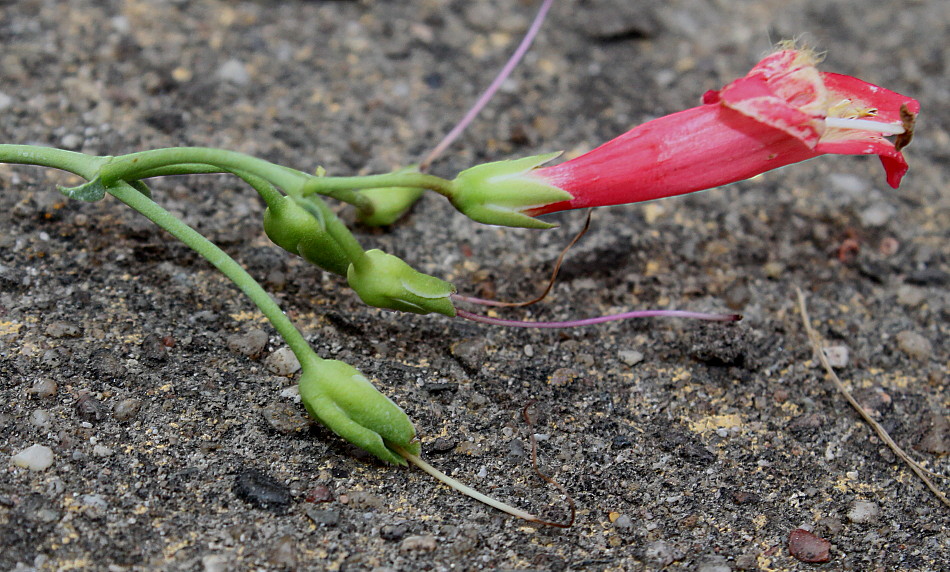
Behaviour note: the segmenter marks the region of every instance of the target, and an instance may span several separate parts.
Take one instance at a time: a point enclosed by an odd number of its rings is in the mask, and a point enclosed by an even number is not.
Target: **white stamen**
[[[898,135],[904,133],[904,127],[899,123],[886,123],[869,120],[861,119],[829,118],[825,119],[826,126],[833,128],[853,129],[867,131],[889,135]]]

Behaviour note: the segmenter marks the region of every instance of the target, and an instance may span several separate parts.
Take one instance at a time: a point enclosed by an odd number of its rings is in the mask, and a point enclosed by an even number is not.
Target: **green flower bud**
[[[284,196],[277,203],[269,206],[264,213],[264,230],[268,237],[276,244],[287,251],[301,256],[309,262],[325,270],[342,276],[346,275],[350,261],[344,250],[328,231],[325,213],[315,204],[308,199],[300,199],[290,196]]]
[[[310,415],[345,440],[371,453],[380,459],[394,464],[405,465],[406,460],[389,446],[396,445],[414,454],[419,454],[420,446],[415,440],[415,428],[404,411],[390,399],[381,393],[356,368],[337,360],[319,360],[305,365],[299,381],[299,390],[302,401]]]
[[[524,213],[524,211],[573,198],[568,192],[525,175],[540,165],[556,157],[560,153],[551,153],[514,160],[508,160],[479,165],[461,172],[453,182],[454,191],[450,200],[459,211],[477,222],[505,226],[532,228],[550,228],[556,225],[540,221]]]
[[[384,188],[365,189],[357,192],[364,197],[370,200],[372,207],[372,213],[366,214],[361,211],[358,215],[360,222],[369,226],[385,226],[393,223],[403,216],[422,195],[425,189],[413,187],[390,187]],[[394,174],[419,173],[418,164],[394,172]]]
[[[454,286],[450,283],[429,275],[422,274],[397,257],[375,249],[367,252],[350,266],[347,273],[348,283],[364,302],[371,306],[421,314],[426,314],[434,312],[454,317],[455,309],[449,297],[455,292]]]

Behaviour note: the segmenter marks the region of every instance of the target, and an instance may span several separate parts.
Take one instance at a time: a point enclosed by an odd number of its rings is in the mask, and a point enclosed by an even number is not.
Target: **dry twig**
[[[945,493],[938,488],[928,476],[928,473],[933,474],[908,455],[900,446],[896,444],[883,427],[872,418],[857,401],[836,374],[822,349],[818,335],[811,326],[806,306],[805,298],[800,288],[796,287],[801,317],[810,342],[822,365],[837,389],[866,422],[872,427],[879,437],[898,457],[902,459],[923,482],[932,493],[945,505],[950,507],[950,500]]]

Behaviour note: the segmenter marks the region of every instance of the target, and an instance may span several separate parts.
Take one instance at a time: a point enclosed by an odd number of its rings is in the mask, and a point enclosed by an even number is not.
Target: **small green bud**
[[[523,211],[557,202],[569,200],[574,197],[566,191],[525,175],[540,165],[558,156],[561,153],[551,153],[514,160],[508,160],[478,165],[460,173],[453,182],[454,191],[450,200],[459,211],[477,222],[505,226],[531,228],[550,228],[556,225],[543,222],[523,213]]]
[[[426,314],[434,312],[453,317],[457,314],[449,296],[455,292],[454,286],[449,282],[418,272],[398,257],[373,249],[365,252],[363,256],[350,265],[347,274],[348,283],[364,302],[371,306],[421,314]]]
[[[358,215],[360,222],[369,226],[385,226],[393,223],[403,216],[422,195],[425,189],[413,187],[390,187],[384,188],[363,189],[357,193],[370,200],[373,212],[366,214],[361,211]],[[396,174],[419,173],[418,164],[393,172]]]
[[[302,401],[309,414],[342,438],[374,455],[384,461],[400,465],[406,465],[405,459],[389,447],[390,443],[396,445],[414,454],[419,454],[420,446],[415,440],[415,428],[404,411],[390,399],[381,393],[356,368],[337,360],[320,360],[305,364],[299,383],[299,390]]]
[[[309,262],[325,270],[342,276],[346,275],[350,260],[343,249],[327,230],[325,215],[319,207],[308,199],[299,199],[292,196],[285,196],[265,210],[263,226],[266,234],[273,242],[285,250],[301,256]]]

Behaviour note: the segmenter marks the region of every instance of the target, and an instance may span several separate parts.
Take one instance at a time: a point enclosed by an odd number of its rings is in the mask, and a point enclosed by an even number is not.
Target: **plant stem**
[[[303,189],[304,196],[315,193],[330,195],[335,191],[396,187],[406,187],[427,189],[451,199],[454,193],[454,188],[452,181],[432,175],[420,173],[398,173],[394,173],[364,176],[344,177],[316,177],[307,182]]]
[[[104,164],[110,161],[111,157],[98,157],[76,152],[39,146],[0,144],[0,162],[5,163],[31,165],[60,169],[80,176],[88,180],[92,180]]]
[[[181,165],[188,169],[194,164],[204,164],[214,166],[228,172],[233,170],[250,172],[282,188],[289,193],[298,191],[311,176],[302,172],[286,168],[252,156],[228,150],[200,147],[177,147],[149,150],[116,157],[102,167],[100,174],[103,184],[108,187],[120,180],[130,181],[141,178],[144,173],[165,168],[165,174],[171,174],[172,166]]]
[[[220,149],[201,147],[176,147],[150,150],[119,156],[104,164],[100,173],[103,183],[107,187],[120,180],[131,181],[148,176],[182,174],[190,174],[202,165],[209,165],[225,172],[235,173],[240,172],[249,173],[268,181],[292,195],[300,195],[302,190],[309,182],[321,178],[242,153]],[[321,193],[363,209],[371,209],[371,203],[348,187],[331,189]]]
[[[119,182],[107,188],[109,193],[159,226],[180,240],[210,262],[216,268],[228,277],[245,294],[253,301],[289,346],[303,366],[319,359],[313,351],[309,344],[278,305],[250,274],[227,254],[209,240],[160,206],[124,182]]]

